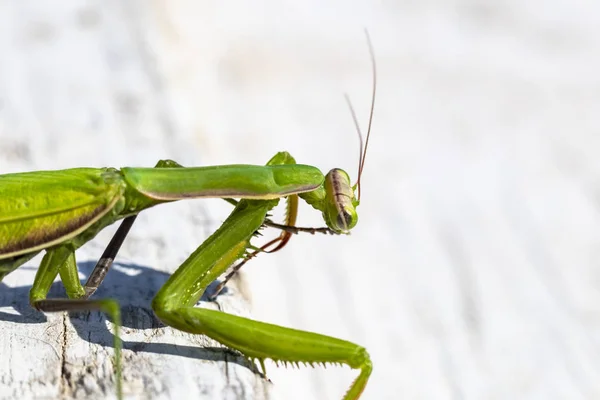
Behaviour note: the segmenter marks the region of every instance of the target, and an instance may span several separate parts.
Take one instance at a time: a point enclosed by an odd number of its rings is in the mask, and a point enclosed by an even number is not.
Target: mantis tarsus
[[[89,300],[107,273],[137,214],[150,207],[167,202],[191,198],[223,197],[236,207],[219,228],[184,261],[155,296],[151,306],[159,319],[171,327],[195,334],[204,334],[241,353],[251,361],[257,360],[265,375],[264,360],[268,358],[282,363],[345,364],[361,371],[346,393],[344,399],[359,399],[373,368],[367,351],[361,346],[336,338],[255,321],[217,311],[194,307],[208,286],[238,260],[231,272],[218,287],[213,297],[221,290],[231,276],[248,260],[261,252],[275,252],[287,243],[291,235],[300,231],[346,234],[358,223],[356,209],[360,199],[360,180],[369,139],[375,99],[376,78],[373,51],[369,40],[369,49],[373,66],[373,92],[365,150],[354,111],[350,108],[361,142],[357,184],[352,185],[348,173],[336,168],[325,175],[315,167],[298,164],[288,152],[277,153],[265,166],[231,165],[186,168],[170,160],[162,160],[153,168],[79,168],[55,171],[41,171],[0,175],[0,280],[43,250],[45,254],[37,271],[29,296],[30,305],[41,311],[101,310],[111,317],[115,327],[115,361],[117,396],[122,397],[120,342],[120,309],[115,299]],[[74,252],[104,228],[121,219],[122,223],[85,284],[79,281]],[[322,212],[327,228],[300,228],[295,226],[299,198]],[[280,236],[259,248],[252,246],[249,241],[262,225],[282,230]],[[289,201],[286,224],[278,224],[270,220],[267,214],[284,197]],[[69,299],[46,299],[50,287],[59,274]]]

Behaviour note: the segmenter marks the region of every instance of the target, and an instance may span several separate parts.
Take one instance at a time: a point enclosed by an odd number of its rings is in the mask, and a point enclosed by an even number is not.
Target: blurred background
[[[600,185],[599,130],[600,78],[600,8],[594,1],[484,1],[480,0],[247,2],[175,1],[69,1],[58,2],[0,1],[0,169],[1,173],[86,166],[153,166],[159,158],[172,158],[187,166],[235,163],[264,164],[276,151],[289,150],[299,162],[327,169],[341,166],[355,179],[359,145],[343,94],[348,93],[365,130],[371,91],[371,68],[363,27],[369,30],[377,60],[378,92],[371,142],[364,172],[359,224],[349,237],[297,236],[282,252],[261,257],[244,267],[240,288],[255,319],[344,338],[367,347],[375,367],[363,399],[587,399],[600,397]],[[170,274],[226,217],[229,208],[216,199],[161,206],[142,215],[121,252],[121,261]],[[346,368],[284,369],[267,363],[272,399],[339,399],[357,373]],[[181,368],[186,361],[175,353],[155,368],[157,397],[167,398],[179,393],[201,397]],[[26,310],[26,296],[7,301],[6,292],[30,284],[38,258],[7,278],[1,312],[14,316],[15,301]],[[80,261],[97,259],[115,227],[77,253]],[[321,226],[319,213],[303,206],[299,221],[302,226]],[[147,309],[158,285],[151,284],[139,297]],[[5,318],[6,330],[20,330],[26,323]],[[31,370],[8,384],[26,386]],[[2,352],[20,355],[5,339]],[[127,291],[145,284],[133,280]],[[171,369],[182,374],[166,379]]]

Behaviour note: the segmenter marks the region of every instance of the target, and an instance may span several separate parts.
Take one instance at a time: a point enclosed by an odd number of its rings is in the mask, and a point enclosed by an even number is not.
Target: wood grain
[[[373,136],[364,174],[359,223],[350,237],[298,236],[280,253],[261,257],[245,266],[241,283],[220,298],[226,310],[271,322],[332,335],[364,345],[372,355],[375,369],[363,399],[587,399],[600,397],[599,185],[600,28],[597,5],[560,1],[483,3],[472,0],[412,2],[334,2],[70,1],[56,3],[0,2],[0,170],[5,172],[85,166],[153,166],[158,159],[171,158],[187,166],[238,163],[264,164],[278,150],[288,150],[301,162],[323,168],[342,167],[355,177],[358,143],[342,93],[349,92],[360,120],[366,122],[371,87],[369,58],[361,27],[368,27],[377,56],[379,84]],[[117,297],[125,307],[126,387],[131,398],[261,398],[266,390],[272,399],[340,399],[356,372],[340,368],[290,370],[266,364],[271,385],[255,375],[241,359],[211,343],[157,325],[148,305],[161,284],[225,217],[228,206],[217,201],[194,201],[160,207],[142,214],[126,243],[117,268],[97,295]],[[32,260],[0,285],[0,398],[101,397],[112,394],[110,325],[101,314],[71,316],[34,313],[27,305],[27,295],[38,260]],[[83,277],[110,237],[108,230],[78,253]],[[320,215],[304,206],[298,219],[303,226],[319,225]],[[62,295],[58,282],[53,294]]]

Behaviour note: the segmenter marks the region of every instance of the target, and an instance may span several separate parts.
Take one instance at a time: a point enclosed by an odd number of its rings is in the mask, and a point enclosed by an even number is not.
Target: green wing
[[[58,171],[42,171],[0,175],[0,259],[4,259],[49,247],[71,238],[83,231],[111,210],[124,192],[125,184],[119,172],[113,169],[78,168]]]

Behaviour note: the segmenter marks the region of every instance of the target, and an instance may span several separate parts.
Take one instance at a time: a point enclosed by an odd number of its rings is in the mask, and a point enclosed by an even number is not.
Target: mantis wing
[[[83,231],[111,210],[122,196],[125,186],[119,172],[113,169],[78,168],[58,171],[41,171],[0,175],[0,260],[41,250],[71,238]]]

